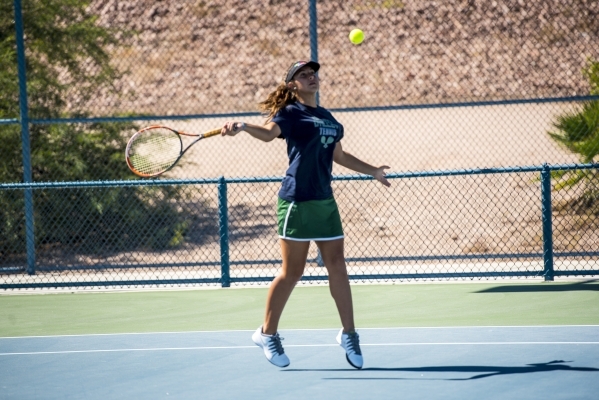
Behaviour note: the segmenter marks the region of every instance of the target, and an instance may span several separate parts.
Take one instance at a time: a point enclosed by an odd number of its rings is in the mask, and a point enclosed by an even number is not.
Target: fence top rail
[[[476,107],[487,106],[495,106],[525,104],[555,103],[568,102],[579,102],[599,100],[599,95],[587,95],[585,96],[574,96],[558,97],[517,99],[495,100],[468,102],[461,102],[410,104],[381,106],[363,107],[332,108],[331,111],[340,113],[349,112],[388,111],[442,108]],[[52,124],[75,123],[94,123],[117,122],[150,121],[167,120],[185,120],[215,118],[232,118],[248,116],[260,116],[260,112],[232,112],[233,113],[197,114],[171,115],[145,115],[86,117],[42,119],[30,118],[29,121],[32,124]],[[19,118],[12,118],[10,119],[0,119],[0,125],[7,124],[20,124]]]
[[[345,112],[368,111],[385,111],[408,110],[418,109],[445,108],[475,107],[488,106],[500,106],[505,105],[528,104],[554,103],[569,102],[582,102],[599,100],[599,95],[588,95],[584,96],[574,96],[558,97],[536,98],[513,99],[499,100],[476,101],[466,102],[456,102],[421,104],[412,104],[366,107],[331,108],[331,112]]]
[[[8,183],[0,184],[0,190],[17,189],[75,188],[94,187],[128,187],[151,186],[219,184],[236,183],[263,183],[280,182],[284,177],[277,176],[273,177],[263,177],[227,178],[223,177],[207,179],[149,179],[98,181],[80,181],[17,183]],[[387,174],[387,179],[408,179],[412,178],[469,175],[501,174],[510,173],[578,170],[599,169],[599,163],[594,164],[575,164],[553,165],[544,164],[539,166],[507,167],[495,168],[464,169],[431,171],[392,173]],[[362,175],[335,175],[333,181],[372,180],[372,176]]]

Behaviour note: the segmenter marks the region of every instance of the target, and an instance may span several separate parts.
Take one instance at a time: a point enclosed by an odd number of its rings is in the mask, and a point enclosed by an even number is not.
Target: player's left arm
[[[385,186],[389,187],[390,183],[386,178],[385,169],[389,169],[390,167],[385,165],[378,167],[369,164],[361,160],[349,153],[343,150],[341,143],[337,142],[334,150],[333,159],[335,163],[359,173],[373,176],[374,178]]]

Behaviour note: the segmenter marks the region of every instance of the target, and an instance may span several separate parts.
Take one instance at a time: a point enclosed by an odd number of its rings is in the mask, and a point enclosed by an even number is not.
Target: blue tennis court
[[[591,399],[599,390],[599,326],[501,327],[460,327],[360,329],[365,362],[363,370],[355,370],[346,362],[343,350],[335,342],[336,329],[282,330],[283,343],[292,363],[288,368],[280,369],[269,364],[250,338],[252,331],[218,331],[167,333],[52,336],[0,338],[1,398],[13,399],[197,398],[259,398],[265,396],[281,399],[314,398],[446,398]]]

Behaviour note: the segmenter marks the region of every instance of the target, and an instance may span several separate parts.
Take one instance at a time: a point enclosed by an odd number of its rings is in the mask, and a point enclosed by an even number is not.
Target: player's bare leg
[[[329,276],[329,286],[331,294],[336,304],[344,331],[348,332],[355,331],[352,296],[344,254],[344,239],[337,239],[335,240],[317,242],[318,247]]]
[[[296,284],[303,274],[307,257],[309,242],[300,242],[281,239],[282,259],[283,257],[282,271],[273,281],[270,286],[267,298],[265,321],[263,325],[256,330],[252,336],[253,342],[263,349],[265,356],[269,362],[280,367],[285,367],[289,365],[290,361],[284,351],[281,341],[282,340],[277,331],[280,318],[287,301]]]
[[[263,334],[275,334],[278,329],[278,324],[284,308],[296,284],[301,278],[303,274],[307,258],[310,242],[306,241],[295,241],[284,239],[280,240],[282,256],[282,271],[271,283],[267,297],[265,321],[263,327]]]
[[[343,328],[338,333],[336,340],[345,351],[346,355],[346,360],[354,367],[360,369],[363,365],[363,358],[359,342],[359,335],[355,330],[352,297],[344,254],[344,242],[342,238],[337,240],[317,242],[324,263],[329,273],[329,284],[331,294],[335,301],[340,317]]]

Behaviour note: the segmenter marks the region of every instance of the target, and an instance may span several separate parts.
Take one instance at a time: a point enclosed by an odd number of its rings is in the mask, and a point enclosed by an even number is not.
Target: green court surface
[[[168,332],[255,329],[262,321],[267,288],[243,288],[117,292],[35,294],[17,294],[11,291],[0,295],[0,337],[23,336],[149,332]],[[599,324],[599,281],[582,282],[470,283],[442,283],[379,285],[352,285],[357,328],[393,327],[470,326],[595,325]],[[341,325],[327,286],[298,286],[293,293],[283,315],[279,329],[300,329],[337,328]]]

